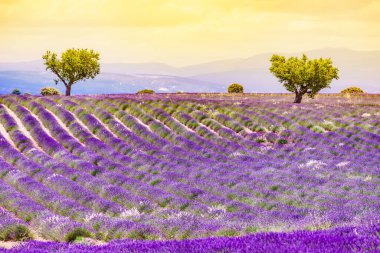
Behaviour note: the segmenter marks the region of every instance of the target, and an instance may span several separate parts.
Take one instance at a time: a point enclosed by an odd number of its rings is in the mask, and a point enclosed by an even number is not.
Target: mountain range
[[[269,71],[270,59],[273,53],[264,53],[247,58],[216,61],[183,67],[175,67],[162,63],[101,63],[101,73],[94,79],[79,83],[73,87],[73,94],[126,93],[132,93],[145,88],[154,90],[158,92],[175,92],[179,91],[190,92],[225,92],[229,84],[236,82],[242,84],[247,92],[287,92]],[[331,88],[322,91],[332,93],[338,92],[348,86],[357,86],[369,93],[380,93],[380,51],[358,51],[346,49],[329,48],[304,52],[310,58],[329,57],[338,68],[340,79],[332,81]],[[8,94],[15,88],[34,94],[38,94],[41,88],[47,86],[54,86],[54,76],[46,70],[41,59],[27,62],[0,63],[0,94]],[[274,52],[286,56],[301,56],[302,53],[293,54]],[[63,91],[63,84],[56,87]]]

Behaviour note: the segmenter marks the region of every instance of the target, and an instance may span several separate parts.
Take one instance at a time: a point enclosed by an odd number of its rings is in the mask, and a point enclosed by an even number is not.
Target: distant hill
[[[140,89],[147,88],[160,92],[174,92],[178,91],[195,92],[223,92],[230,83],[237,82],[243,84],[247,92],[285,92],[285,90],[269,72],[271,52],[242,59],[234,59],[210,62],[178,68],[173,67],[163,63],[102,63],[101,68],[102,72],[96,79],[87,81],[87,84],[75,85],[74,94],[83,94],[88,93],[93,94],[106,92],[111,93],[133,93]],[[357,51],[345,49],[322,49],[305,52],[310,58],[323,57],[331,57],[334,63],[339,69],[340,79],[332,82],[332,88],[324,90],[324,92],[338,92],[348,86],[358,86],[370,93],[380,93],[380,51]],[[19,88],[24,92],[38,93],[42,86],[54,86],[53,76],[46,72],[41,60],[27,62],[9,63],[0,63],[0,93],[8,93],[15,88]],[[288,56],[302,54],[280,54]]]
[[[184,74],[194,79],[229,84],[227,83],[238,82],[244,84],[248,91],[261,92],[280,92],[285,91],[278,83],[278,82],[269,71],[270,64],[269,60],[272,54],[272,53],[258,55],[244,59],[221,62],[215,62],[187,67],[182,69]],[[367,92],[376,93],[380,93],[380,51],[356,51],[344,49],[324,49],[305,52],[310,58],[329,57],[333,60],[335,66],[339,67],[339,73],[340,79],[332,82],[332,88],[324,90],[324,92],[338,92],[348,86],[359,86]],[[288,56],[297,54],[281,54]],[[216,71],[219,67],[220,71]],[[208,70],[216,70],[214,71],[206,71]],[[196,72],[203,72],[198,74]]]
[[[227,89],[227,87],[219,84],[183,77],[164,75],[160,75],[138,74],[132,75],[113,73],[102,73],[94,79],[75,84],[72,94],[97,94],[106,93],[110,94],[115,93],[134,93],[142,89],[152,89],[158,92],[173,92],[182,91],[205,92],[213,92],[216,90],[222,91]],[[64,90],[63,85],[55,86],[53,81],[55,77],[51,74],[47,72],[27,71],[0,71],[0,94],[9,94],[13,89],[17,88],[24,92],[35,94],[39,93],[42,87],[50,86],[58,88],[63,94]]]

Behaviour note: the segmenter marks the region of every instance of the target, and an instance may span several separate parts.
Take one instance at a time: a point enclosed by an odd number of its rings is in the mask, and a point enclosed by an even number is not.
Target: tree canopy
[[[59,90],[56,89],[52,87],[43,87],[41,90],[41,95],[43,96],[56,95],[60,95],[60,94]]]
[[[285,57],[274,54],[270,60],[272,64],[270,68],[270,72],[273,73],[288,91],[295,93],[296,96],[294,102],[296,103],[300,103],[303,95],[307,94],[309,97],[313,98],[321,89],[330,88],[330,84],[333,79],[338,79],[338,69],[334,67],[331,59],[329,58],[309,59],[304,53],[302,58],[294,57],[289,57],[287,60]]]
[[[41,57],[45,60],[46,70],[52,71],[58,78],[54,81],[57,85],[60,81],[65,85],[66,89],[66,96],[70,96],[71,92],[71,88],[73,84],[79,81],[84,81],[87,79],[93,78],[100,73],[99,53],[92,50],[84,49],[77,49],[73,48],[69,49],[62,53],[61,59],[58,58],[56,53],[48,51]]]
[[[364,92],[361,88],[357,87],[349,87],[341,91],[341,93],[346,94],[364,93]]]
[[[21,91],[18,89],[14,89],[11,93],[11,94],[16,95],[21,95]]]
[[[244,91],[244,87],[241,85],[237,83],[235,83],[231,84],[228,88],[228,93],[243,93]]]
[[[154,90],[148,89],[144,89],[139,91],[135,94],[154,94],[155,93]]]

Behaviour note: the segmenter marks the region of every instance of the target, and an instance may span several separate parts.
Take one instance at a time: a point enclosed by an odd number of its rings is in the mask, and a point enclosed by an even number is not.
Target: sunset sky
[[[102,62],[161,62],[176,66],[180,66],[223,59],[248,57],[256,54],[268,52],[296,52],[324,48],[344,48],[360,50],[380,50],[380,0],[195,0],[189,1],[161,0],[0,0],[0,62],[18,61],[40,59],[42,54],[47,50],[60,52],[65,49],[73,47],[83,47],[95,49],[100,52]]]

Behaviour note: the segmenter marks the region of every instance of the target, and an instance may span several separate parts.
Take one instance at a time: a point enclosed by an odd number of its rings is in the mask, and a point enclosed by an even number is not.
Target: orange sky
[[[103,62],[162,62],[177,66],[192,64],[222,59],[246,57],[265,52],[296,52],[329,47],[338,47],[361,50],[380,50],[380,0],[219,0],[194,0],[190,1],[160,0],[6,0],[0,0],[0,62],[40,59],[45,50],[60,51],[72,47],[83,47],[92,48],[100,52]]]

